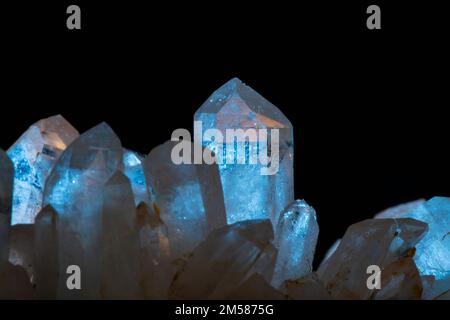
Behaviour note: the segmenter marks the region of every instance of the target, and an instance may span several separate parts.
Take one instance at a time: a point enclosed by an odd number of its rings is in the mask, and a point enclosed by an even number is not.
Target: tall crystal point
[[[414,259],[421,276],[430,276],[434,277],[434,282],[432,286],[428,287],[425,286],[424,298],[432,298],[436,297],[450,289],[450,198],[440,197],[435,197],[426,202],[419,200],[388,209],[375,216],[375,218],[412,218],[427,223],[429,227],[428,231],[417,245]]]
[[[12,224],[29,224],[34,222],[35,217],[42,208],[42,196],[47,178],[56,162],[62,153],[67,147],[71,143],[78,137],[78,133],[62,116],[58,115],[40,121],[32,125],[10,148],[7,152],[13,162],[15,170],[13,203]]]
[[[102,226],[103,192],[106,184],[114,173],[121,167],[123,153],[120,141],[111,128],[107,124],[103,123],[84,133],[65,150],[48,179],[44,194],[44,205],[51,205],[59,215],[59,251],[60,274],[66,274],[66,268],[71,265],[78,265],[83,272],[83,290],[68,290],[65,281],[61,280],[59,284],[59,298],[94,298],[99,297],[100,281],[100,239]]]
[[[9,229],[11,217],[12,198],[13,184],[13,180],[14,172],[13,165],[7,155],[4,151],[0,149],[0,273],[8,260],[9,250]]]
[[[279,248],[272,280],[272,285],[277,288],[281,286],[284,281],[298,279],[311,272],[315,249],[318,237],[319,229],[316,218],[315,210],[302,200],[297,200],[286,208],[280,216],[275,235],[275,246]]]
[[[290,122],[281,111],[251,88],[242,83],[239,79],[234,78],[213,93],[203,105],[196,112],[194,118],[194,129],[195,141],[214,152],[219,164],[221,180],[223,188],[228,224],[251,219],[263,219],[270,218],[275,226],[279,215],[284,208],[294,200],[293,159],[293,129]],[[217,140],[218,133],[223,137],[222,141]]]
[[[217,166],[204,164],[196,165],[187,163],[175,164],[171,155],[178,143],[169,141],[152,150],[144,162],[144,166],[149,188],[153,190],[156,210],[160,211],[162,220],[167,225],[172,257],[175,258],[190,251],[204,239],[209,231],[225,224],[225,213],[219,176]],[[189,141],[189,148],[192,147]]]

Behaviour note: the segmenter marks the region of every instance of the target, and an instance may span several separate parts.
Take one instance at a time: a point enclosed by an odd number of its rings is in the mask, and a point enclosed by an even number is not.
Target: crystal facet
[[[135,227],[135,209],[133,192],[128,178],[119,171],[107,182],[104,191],[103,220],[103,224],[101,244],[101,257],[102,261],[101,280],[101,297],[105,299],[139,299],[142,295],[142,289],[140,285],[141,278],[139,241],[138,234]]]
[[[105,186],[111,177],[121,166],[123,153],[120,141],[111,128],[107,124],[103,123],[84,133],[66,149],[56,164],[47,182],[44,195],[44,205],[51,205],[59,215],[59,262],[60,274],[65,274],[68,265],[78,265],[83,271],[84,286],[82,290],[67,290],[66,283],[62,278],[59,285],[59,296],[65,298],[95,298],[100,296],[100,269],[101,263],[100,246],[103,204],[103,195]]]
[[[56,162],[62,153],[67,147],[71,143],[78,137],[78,133],[62,116],[58,115],[45,119],[41,120],[30,127],[14,144],[7,152],[13,162],[15,170],[13,204],[12,219],[11,224],[29,224],[34,222],[35,217],[39,212],[42,207],[42,200],[43,192],[46,180]]]
[[[294,280],[302,277],[311,272],[315,249],[319,232],[319,228],[317,223],[315,210],[302,200],[296,200],[283,211],[279,219],[275,235],[275,244],[278,249],[278,253],[277,257],[272,281],[272,285],[277,288],[281,286],[285,280]]]
[[[150,204],[149,194],[148,191],[144,173],[143,164],[144,157],[133,151],[127,150],[123,150],[123,173],[127,176],[130,181],[134,196],[136,206],[143,202]]]
[[[192,252],[187,261],[174,277],[169,297],[173,299],[224,299],[230,295],[256,271],[254,266],[257,265],[262,253],[273,238],[273,232],[269,220],[253,220],[238,223],[215,230]]]
[[[219,162],[220,174],[224,195],[228,224],[253,219],[270,219],[275,226],[278,216],[285,207],[294,200],[293,161],[293,129],[289,120],[283,115],[281,111],[251,88],[235,78],[225,84],[211,95],[208,99],[195,113],[194,122],[195,140],[216,153],[219,158],[222,153],[231,155],[222,157],[225,161]],[[269,158],[277,152],[271,149],[268,143],[260,143],[249,136],[242,139],[231,139],[227,134],[227,129],[240,129],[247,133],[253,132],[259,137],[263,130],[276,130],[279,134],[278,156],[279,166],[278,170],[274,175],[261,175],[261,169],[268,166],[258,162],[250,162],[251,154],[266,154]],[[209,129],[219,130],[223,136],[229,139],[221,144],[198,135],[196,129],[197,123],[201,124],[201,132],[204,133]],[[245,163],[238,163],[236,159],[240,149],[245,151]],[[276,162],[274,158],[270,158],[272,165]],[[273,134],[267,134],[273,138]]]
[[[377,220],[373,219],[363,221],[355,224],[349,227],[337,249],[324,266],[318,269],[318,274],[320,279],[334,298],[343,299],[368,299],[373,291],[368,289],[366,281],[367,277],[367,267],[374,265],[383,268],[403,257],[408,255],[427,230],[427,225],[422,222],[411,219],[383,219]]]

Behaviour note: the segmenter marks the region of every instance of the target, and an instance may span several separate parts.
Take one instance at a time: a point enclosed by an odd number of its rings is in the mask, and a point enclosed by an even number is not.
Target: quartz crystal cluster
[[[247,152],[266,153],[270,158],[267,163],[197,163],[194,159],[180,164],[173,161],[173,151],[179,141],[168,141],[156,147],[146,156],[124,148],[113,130],[104,122],[80,135],[61,115],[44,119],[31,126],[6,152],[0,150],[0,298],[25,299],[450,299],[450,198],[435,197],[428,201],[420,200],[389,209],[370,219],[352,225],[329,251],[317,271],[312,268],[319,228],[315,210],[303,200],[294,200],[293,167],[293,126],[280,110],[238,79],[232,79],[212,94],[194,115],[194,127],[200,124],[203,132],[212,129],[225,134],[227,130],[254,130],[257,134],[275,129],[279,140],[273,145],[252,139],[220,142],[202,137],[192,142],[184,140],[189,146],[214,155],[241,147]],[[368,266],[376,266],[380,269],[378,286],[369,286]],[[261,169],[276,161],[280,164],[275,174],[261,175]]]

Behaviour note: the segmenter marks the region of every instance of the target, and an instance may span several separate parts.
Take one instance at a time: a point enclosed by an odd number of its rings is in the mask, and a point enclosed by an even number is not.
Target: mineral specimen
[[[39,212],[42,206],[42,200],[43,192],[46,180],[52,169],[55,163],[66,148],[71,143],[78,137],[78,132],[60,115],[41,120],[30,127],[10,148],[7,152],[14,165],[15,170],[12,220],[12,224],[24,223],[29,224],[34,222],[35,217]]]
[[[129,150],[123,150],[123,173],[127,176],[130,181],[134,196],[136,206],[143,202],[150,204],[149,194],[146,182],[144,173],[143,164],[144,157],[133,151]]]
[[[120,141],[111,128],[103,123],[84,133],[67,148],[61,156],[47,180],[44,195],[44,205],[51,205],[59,215],[58,223],[59,239],[59,274],[66,274],[66,267],[72,265],[78,265],[83,271],[83,290],[67,290],[65,279],[59,283],[59,296],[63,298],[100,298],[101,245],[102,215],[104,203],[104,190],[107,183],[121,165],[123,153]]]
[[[223,189],[228,224],[253,219],[270,219],[275,226],[282,210],[294,200],[293,161],[293,129],[289,120],[283,115],[281,111],[251,88],[243,84],[240,80],[235,78],[225,84],[211,95],[207,100],[197,111],[194,116],[194,132],[205,132],[210,129],[218,131],[228,139],[221,144],[202,135],[195,134],[195,141],[212,150],[219,162],[220,175]],[[261,139],[261,134],[268,131],[272,139],[279,133],[279,141],[273,150],[267,140]],[[274,174],[263,175],[261,170],[271,165],[279,166],[278,171]],[[256,155],[265,155],[270,159],[267,164],[249,160]],[[238,137],[231,136],[227,133],[230,129],[241,130],[242,136]]]
[[[285,280],[292,280],[301,278],[312,271],[312,264],[319,231],[319,228],[317,223],[315,210],[302,200],[297,200],[286,208],[280,216],[275,235],[275,245],[278,249],[278,253],[277,257],[272,281],[272,285],[277,288],[282,285]]]

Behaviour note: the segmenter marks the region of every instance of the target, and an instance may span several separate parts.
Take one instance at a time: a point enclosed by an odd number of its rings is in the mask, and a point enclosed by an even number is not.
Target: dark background
[[[295,172],[296,198],[303,198],[317,210],[320,229],[316,266],[334,240],[341,237],[350,224],[370,217],[384,208],[407,201],[439,195],[450,196],[449,118],[445,114],[448,107],[448,35],[444,8],[429,2],[419,3],[396,1],[396,5],[379,1],[349,4],[344,1],[316,2],[309,4],[297,1],[247,2],[168,2],[146,5],[124,1],[112,2],[67,1],[18,3],[2,6],[2,71],[0,125],[0,148],[7,149],[29,125],[44,117],[61,114],[82,132],[104,120],[111,125],[125,146],[146,154],[155,146],[169,139],[174,128],[192,128],[193,113],[214,90],[233,77],[238,77],[280,108],[293,124],[295,133]],[[69,4],[79,4],[82,11],[82,31],[66,30],[66,9]],[[382,12],[382,30],[368,30],[366,9],[369,4],[379,4]]]

